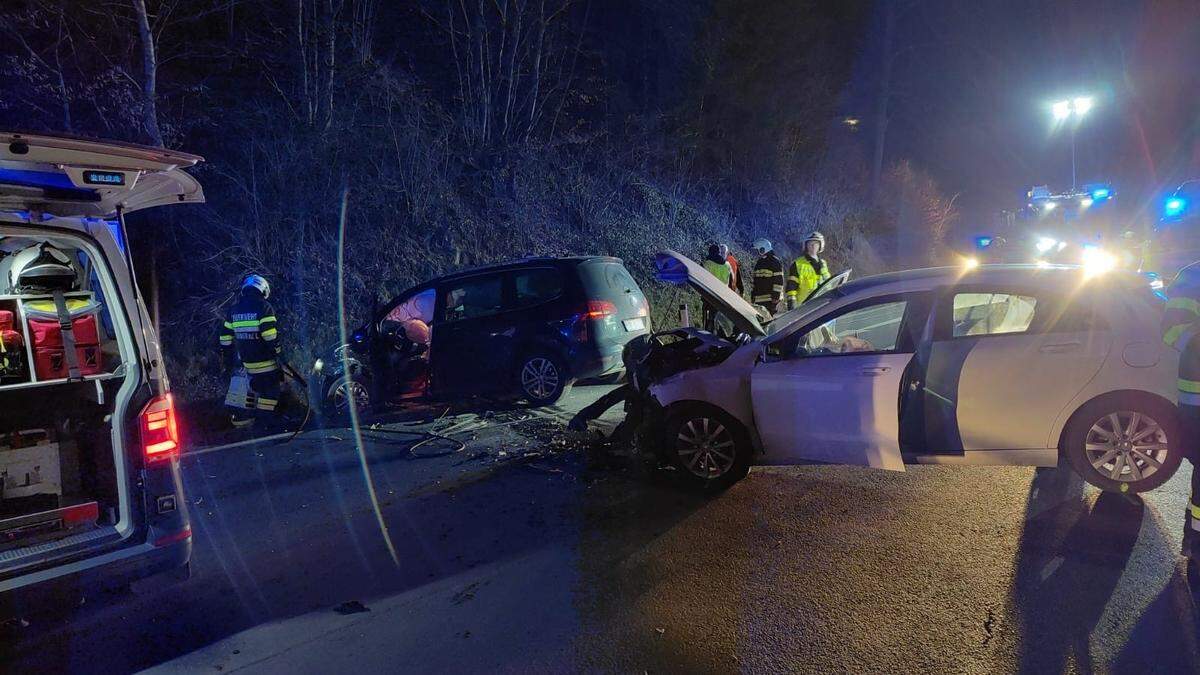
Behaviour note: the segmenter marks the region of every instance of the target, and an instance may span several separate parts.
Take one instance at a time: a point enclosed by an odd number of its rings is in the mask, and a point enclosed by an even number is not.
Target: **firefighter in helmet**
[[[231,410],[231,423],[236,427],[252,426],[256,416],[273,416],[279,404],[283,374],[279,356],[281,350],[275,313],[269,302],[270,286],[265,278],[257,274],[251,274],[243,278],[239,296],[228,308],[219,339],[225,361],[231,369],[239,363],[241,367],[231,378],[226,404]]]
[[[791,265],[787,281],[787,305],[789,310],[805,301],[812,292],[823,282],[831,276],[827,262],[821,257],[825,248],[825,237],[818,231],[813,231],[807,235],[802,244],[803,252]]]

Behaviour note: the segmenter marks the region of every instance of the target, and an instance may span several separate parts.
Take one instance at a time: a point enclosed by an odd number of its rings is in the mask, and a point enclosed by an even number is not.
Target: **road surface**
[[[671,479],[620,459],[605,459],[564,440],[559,428],[573,411],[608,388],[579,386],[558,408],[542,411],[508,410],[489,415],[452,413],[419,426],[388,425],[393,430],[437,429],[467,443],[465,448],[438,438],[410,451],[421,436],[366,429],[362,439],[379,510],[372,503],[352,435],[343,430],[312,432],[290,443],[242,446],[194,453],[184,463],[195,537],[192,579],[172,587],[93,598],[69,620],[36,621],[11,639],[10,672],[453,672],[1039,672],[1199,672],[1195,612],[1177,553],[1186,494],[1186,470],[1143,501],[1096,493],[1057,469],[912,467],[904,473],[821,466],[758,469],[722,495],[705,498],[679,491]]]

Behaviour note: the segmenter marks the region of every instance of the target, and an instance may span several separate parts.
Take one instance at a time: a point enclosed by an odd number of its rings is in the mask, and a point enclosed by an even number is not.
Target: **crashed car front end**
[[[746,339],[742,345],[696,328],[680,328],[646,336],[627,346],[624,354],[629,380],[625,397],[626,420],[623,425],[639,452],[651,456],[659,456],[667,446],[662,437],[663,422],[667,411],[674,406],[691,402],[705,403],[718,407],[738,419],[750,431],[754,445],[758,445],[753,423],[750,393],[749,373],[761,352],[761,343]]]

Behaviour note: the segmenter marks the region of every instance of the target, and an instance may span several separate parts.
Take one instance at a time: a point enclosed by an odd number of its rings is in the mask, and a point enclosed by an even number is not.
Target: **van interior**
[[[105,267],[92,258],[82,240],[67,236],[41,236],[0,229],[0,502],[0,568],[18,565],[29,551],[45,552],[48,542],[76,543],[111,532],[122,518],[124,467],[118,462],[119,442],[114,442],[113,413],[130,392],[122,389],[127,377],[128,338],[118,339],[123,327],[115,325],[110,293],[116,291]],[[51,289],[21,274],[47,260],[67,263],[74,278]]]

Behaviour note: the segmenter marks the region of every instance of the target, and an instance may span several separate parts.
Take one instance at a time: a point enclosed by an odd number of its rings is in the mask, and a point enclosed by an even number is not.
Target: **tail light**
[[[584,310],[581,314],[580,318],[585,319],[603,319],[615,315],[617,311],[615,304],[609,301],[603,300],[588,300]]]
[[[615,304],[609,301],[601,300],[589,300],[575,314],[570,328],[571,338],[578,342],[588,342],[590,339],[589,320],[602,320],[615,315],[617,311]]]
[[[141,437],[146,464],[162,462],[178,456],[180,447],[178,428],[172,394],[154,397],[140,413]]]

